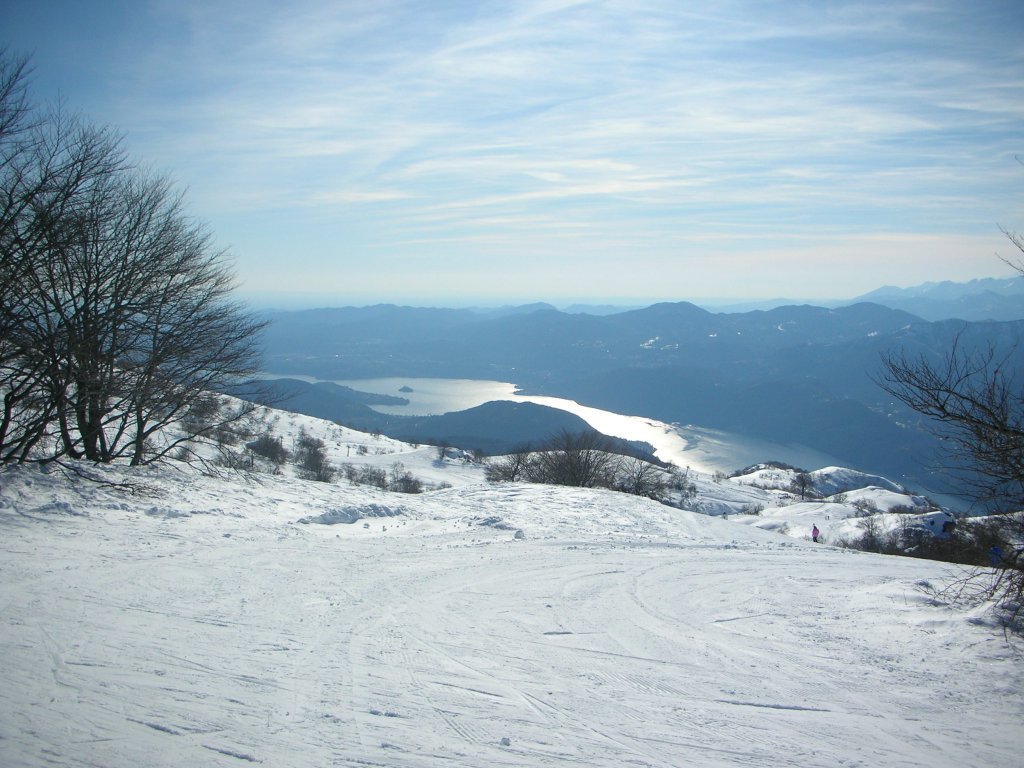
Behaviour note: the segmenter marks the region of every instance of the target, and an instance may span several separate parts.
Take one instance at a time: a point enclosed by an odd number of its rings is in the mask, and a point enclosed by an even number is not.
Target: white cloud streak
[[[688,260],[702,245],[709,256],[765,239],[836,238],[848,243],[900,233],[928,244],[945,235],[965,249],[997,221],[1014,228],[1024,176],[1012,157],[1024,154],[1024,56],[1017,41],[1022,13],[1010,2],[893,4],[884,2],[813,4],[726,2],[700,13],[672,1],[434,3],[430,0],[255,2],[162,2],[151,5],[149,23],[170,30],[117,81],[125,88],[94,97],[143,155],[167,167],[190,187],[195,207],[235,244],[253,279],[273,282],[270,248],[282,248],[288,236],[265,237],[272,221],[285,228],[302,216],[303,249],[291,257],[372,270],[365,254],[401,256],[413,281],[445,259],[458,263],[558,253],[600,291],[618,278],[578,268],[584,254],[624,247],[632,258]],[[909,266],[879,280],[911,280]],[[846,249],[847,270],[859,270],[855,249]],[[922,261],[917,281],[933,278]],[[812,253],[792,251],[811,268]],[[687,255],[671,250],[687,242]]]

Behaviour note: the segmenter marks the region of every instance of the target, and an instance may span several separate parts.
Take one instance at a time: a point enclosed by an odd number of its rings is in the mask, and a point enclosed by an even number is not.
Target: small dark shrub
[[[295,455],[295,461],[298,466],[300,476],[306,479],[322,482],[331,482],[335,478],[337,471],[328,459],[326,453],[326,446],[323,441],[301,432],[296,442]]]
[[[289,457],[289,451],[284,447],[282,439],[278,436],[276,437],[268,432],[260,436],[256,439],[246,444],[246,447],[255,454],[268,459],[273,463],[278,466],[285,463]]]
[[[370,466],[364,465],[359,470],[356,480],[357,484],[372,486],[382,489],[386,489],[388,484],[387,475],[384,469]]]

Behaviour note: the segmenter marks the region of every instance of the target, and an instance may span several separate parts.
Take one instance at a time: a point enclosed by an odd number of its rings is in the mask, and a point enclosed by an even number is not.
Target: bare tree
[[[0,460],[25,460],[36,445],[48,439],[50,426],[60,419],[60,404],[65,385],[53,363],[71,338],[59,315],[65,294],[46,296],[53,282],[55,236],[67,234],[88,207],[92,190],[126,167],[119,140],[109,129],[91,127],[58,111],[38,119],[27,102],[26,82],[27,63],[0,52],[0,390],[3,394],[3,412],[0,421]]]
[[[813,480],[809,474],[805,472],[798,472],[795,476],[793,482],[793,486],[800,495],[801,500],[805,500],[807,494],[813,487]]]
[[[180,441],[196,437],[196,433],[179,435],[154,448],[149,439],[171,424],[180,423],[201,393],[223,387],[255,372],[258,323],[246,317],[230,298],[234,283],[223,252],[214,249],[208,233],[184,213],[181,199],[166,178],[151,178],[137,171],[122,171],[90,186],[77,216],[56,221],[46,234],[46,268],[33,287],[43,315],[57,324],[48,349],[49,376],[60,420],[63,453],[100,462],[128,456],[134,465],[163,456]]]
[[[1006,351],[999,352],[993,344],[982,350],[967,348],[959,335],[949,352],[939,361],[894,352],[883,359],[883,377],[879,382],[884,390],[917,412],[929,418],[946,449],[953,473],[974,500],[991,512],[1020,512],[1024,507],[1024,385],[1021,380],[1024,368],[1018,340]],[[1024,558],[1020,549],[1005,552],[1000,549],[999,557],[993,557],[994,577],[982,591],[1010,608],[1013,617],[1019,616],[1024,604]],[[1010,539],[1020,542],[1022,514],[1005,518],[1016,522],[1017,534]],[[1008,234],[1012,243],[1024,253],[1024,244],[1018,236]],[[983,571],[967,579],[973,585],[986,580]],[[1024,273],[1024,266],[1004,259],[1009,264]]]
[[[146,451],[145,447],[150,438],[172,424],[181,423],[203,392],[224,390],[256,373],[258,334],[264,324],[253,320],[231,297],[235,282],[224,252],[214,248],[208,231],[190,221],[182,211],[180,195],[172,192],[166,179],[142,180],[139,201],[157,223],[152,227],[152,242],[143,242],[142,252],[151,254],[144,269],[145,288],[134,299],[145,311],[137,312],[127,327],[130,344],[121,359],[121,378],[132,413],[121,417],[130,421],[133,465],[165,454],[181,441],[190,440],[225,426],[223,417],[198,430],[180,431],[176,439],[165,439],[159,449]],[[231,410],[230,419],[235,420],[251,412],[252,406]]]
[[[1018,234],[1005,229],[1000,229],[1003,233],[1020,253],[1024,255],[1024,239]],[[1019,257],[1015,258],[1004,257],[1000,257],[1002,261],[1019,273],[1024,274],[1024,260]],[[1024,166],[1024,160],[1018,159]]]
[[[593,430],[576,433],[563,430],[552,438],[544,449],[536,454],[535,461],[531,463],[527,476],[530,481],[581,487],[610,487],[614,485],[620,456],[614,453],[611,441],[603,435]]]
[[[890,394],[914,410],[930,418],[952,461],[947,468],[954,473],[976,501],[995,511],[1007,511],[1024,508],[1024,394],[1013,370],[1019,365],[1019,351],[1015,348],[1007,354],[999,354],[991,347],[981,351],[963,351],[958,340],[943,361],[935,363],[923,357],[909,358],[901,353],[890,353],[884,360],[884,378],[880,384]]]
[[[624,457],[619,463],[616,474],[615,488],[620,491],[661,501],[666,498],[670,489],[670,483],[671,477],[669,472],[653,463],[634,457]]]
[[[167,178],[148,174],[129,165],[116,134],[56,112],[34,121],[25,96],[25,62],[0,53],[0,390],[4,398],[0,424],[0,460],[26,460],[39,445],[43,460],[66,456],[107,462],[125,456],[135,465],[164,456],[180,442],[200,437],[244,416],[244,408],[221,409],[221,423],[187,418],[205,391],[226,389],[256,370],[258,333],[262,326],[231,299],[234,281],[227,255],[214,247],[209,232],[186,213],[181,196]],[[185,426],[202,424],[198,432]]]
[[[32,175],[35,146],[33,132],[35,127],[27,91],[28,59],[11,56],[6,49],[0,49],[0,391],[4,397],[0,417],[0,461],[22,457],[30,451],[44,431],[49,418],[37,387],[42,372],[21,360],[23,346],[19,338],[18,307],[24,277],[32,262],[25,247],[27,214],[34,204],[40,181]]]
[[[525,446],[508,454],[493,457],[486,462],[485,471],[485,478],[490,482],[514,482],[526,479],[531,463],[531,450],[529,446]]]

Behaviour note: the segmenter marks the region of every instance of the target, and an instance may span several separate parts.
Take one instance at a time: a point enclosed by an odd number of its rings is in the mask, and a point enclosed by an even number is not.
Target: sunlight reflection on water
[[[783,445],[738,434],[691,425],[670,424],[644,417],[625,415],[583,405],[569,399],[546,396],[520,394],[513,383],[483,380],[389,377],[376,379],[338,380],[334,383],[365,392],[403,397],[409,400],[409,404],[400,406],[372,406],[379,412],[397,415],[424,416],[464,410],[497,400],[534,403],[570,412],[580,417],[596,430],[610,436],[649,443],[659,459],[701,472],[730,471],[758,462],[773,460],[783,461],[802,467],[817,468],[839,463],[832,457],[801,445]],[[316,379],[301,377],[308,381]]]

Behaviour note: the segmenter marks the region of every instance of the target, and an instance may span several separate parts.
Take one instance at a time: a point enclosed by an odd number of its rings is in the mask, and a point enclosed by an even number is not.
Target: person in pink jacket
[[[819,538],[820,532],[815,524],[812,528],[812,538],[815,543],[817,543]]]

